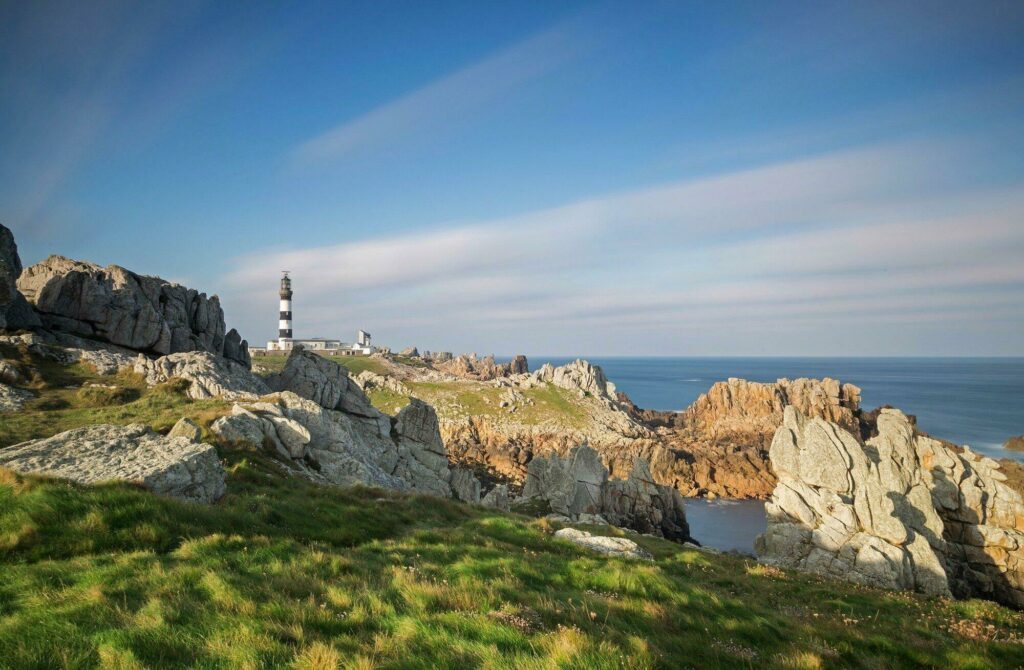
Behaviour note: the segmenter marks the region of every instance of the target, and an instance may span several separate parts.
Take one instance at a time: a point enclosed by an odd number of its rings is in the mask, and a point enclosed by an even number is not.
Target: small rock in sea
[[[1011,437],[1007,439],[1003,446],[1006,449],[1020,451],[1024,451],[1024,435],[1018,435],[1020,436]]]

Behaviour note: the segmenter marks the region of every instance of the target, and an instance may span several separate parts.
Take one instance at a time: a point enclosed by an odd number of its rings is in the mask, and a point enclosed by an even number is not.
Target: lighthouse
[[[281,350],[290,348],[292,337],[292,294],[291,281],[289,277],[289,271],[282,271],[282,276],[279,295],[280,299],[279,330],[279,337],[278,342]]]
[[[295,339],[293,335],[292,302],[293,292],[290,271],[282,270],[279,294],[279,327],[277,339],[268,341],[265,350],[251,347],[250,351],[260,355],[272,352],[290,352],[295,346],[329,356],[340,356],[372,355],[377,349],[370,344],[371,338],[370,334],[362,330],[358,331],[357,344],[349,344],[336,339],[317,337],[305,339]]]

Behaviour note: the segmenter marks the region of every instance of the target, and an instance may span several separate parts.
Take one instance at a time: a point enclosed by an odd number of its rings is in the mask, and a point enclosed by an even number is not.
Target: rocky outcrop
[[[267,448],[281,456],[296,459],[301,459],[306,456],[306,449],[311,440],[311,433],[304,425],[284,414],[288,406],[270,402],[263,402],[245,407],[237,404],[233,406],[231,414],[217,419],[211,426],[211,430],[223,440],[237,447],[257,449]]]
[[[247,345],[234,335],[226,350],[224,315],[218,299],[157,277],[139,275],[119,266],[100,266],[59,256],[51,256],[45,260],[24,270],[17,282],[18,288],[33,306],[47,329],[65,332],[151,354],[164,355],[179,352],[203,351],[218,355],[226,355],[242,365],[249,366]]]
[[[564,458],[556,454],[535,458],[530,462],[521,501],[539,500],[545,502],[553,513],[577,520],[586,515],[601,515],[610,524],[681,541],[689,540],[689,528],[686,518],[683,500],[678,491],[654,482],[646,462],[637,457],[626,479],[609,479],[609,473],[596,450],[584,445],[573,448]]]
[[[435,410],[430,406],[414,397],[395,417],[393,431],[398,440],[399,458],[394,473],[408,482],[425,482],[417,488],[426,489],[435,494],[445,496],[450,496],[448,458],[448,454],[440,434],[438,420]]]
[[[21,262],[13,236],[10,230],[0,224],[0,330],[15,330],[35,327],[40,325],[39,319],[17,288],[17,280],[22,271]]]
[[[186,392],[189,398],[198,399],[221,397],[228,400],[241,399],[252,399],[271,391],[263,381],[240,363],[205,352],[181,352],[151,360],[140,353],[135,360],[134,371],[144,376],[148,385],[154,385],[178,378],[188,381],[190,385]]]
[[[16,366],[9,362],[4,360],[0,360],[0,383],[12,384],[16,384],[23,381],[21,372]]]
[[[195,422],[187,417],[182,417],[171,429],[166,436],[171,437],[182,437],[197,443],[201,441],[202,431],[199,425]]]
[[[293,348],[281,373],[268,378],[268,383],[274,391],[291,391],[302,397],[313,401],[327,409],[334,409],[361,416],[374,418],[380,415],[357,383],[350,378],[346,368],[323,356],[299,347]]]
[[[725,441],[768,444],[782,422],[784,408],[793,406],[806,416],[820,418],[837,424],[849,431],[857,432],[859,428],[857,413],[860,408],[860,389],[852,384],[843,384],[831,378],[821,380],[802,378],[794,380],[780,379],[773,383],[761,383],[732,378],[727,381],[716,383],[687,409],[675,416],[674,426],[708,441]]]
[[[419,357],[419,353],[418,349],[414,346],[408,347],[400,351],[398,355],[405,357]]]
[[[389,376],[380,375],[368,370],[364,370],[352,378],[365,392],[374,389],[378,389],[385,390],[400,395],[408,396],[412,395],[412,390],[401,381],[393,377]]]
[[[564,540],[602,554],[614,557],[652,560],[652,555],[635,542],[626,538],[598,536],[591,533],[573,528],[562,528],[554,533],[554,537]]]
[[[251,369],[251,357],[246,340],[242,339],[236,329],[232,328],[225,335],[223,351],[223,356],[228,359],[240,363],[246,368]]]
[[[1017,607],[1024,607],[1024,503],[1019,493],[1004,484],[1005,476],[995,461],[916,433],[910,420],[898,410],[884,409],[878,415],[876,435],[865,442],[839,424],[819,418],[806,418],[795,406],[786,407],[783,425],[776,433],[770,449],[771,461],[779,480],[767,507],[768,527],[756,544],[762,561],[878,587],[911,590],[934,595],[975,596],[993,599]]]
[[[0,466],[22,473],[40,474],[88,484],[110,481],[122,481],[137,485],[155,493],[193,502],[212,503],[226,492],[225,473],[212,446],[193,442],[183,437],[163,437],[140,423],[127,426],[95,425],[64,432],[49,438],[22,443],[0,451]]]
[[[434,368],[439,371],[459,378],[480,381],[488,381],[520,374],[528,374],[528,363],[526,357],[522,355],[516,355],[509,363],[497,363],[494,356],[490,355],[480,358],[474,353],[454,357],[438,355],[429,359]]]
[[[513,379],[513,384],[520,387],[531,388],[548,383],[561,388],[573,391],[581,397],[591,396],[600,400],[609,406],[617,408],[619,403],[615,386],[607,378],[601,368],[581,359],[578,359],[566,365],[554,368],[549,362],[530,375],[520,375]]]
[[[633,466],[626,479],[609,479],[602,488],[600,513],[610,524],[674,540],[685,541],[690,539],[683,498],[676,489],[656,483],[646,461],[635,457]]]
[[[871,427],[872,415],[859,409],[860,391],[857,387],[827,378],[823,380],[807,379],[781,379],[770,384],[734,379],[717,383],[682,413],[641,411],[620,394],[620,405],[635,419],[656,428],[660,439],[638,446],[637,453],[649,462],[656,482],[671,483],[686,496],[715,496],[733,498],[767,498],[775,487],[776,479],[768,459],[768,446],[777,428],[782,423],[784,408],[792,405],[806,415],[832,421],[858,434]]]
[[[1002,447],[1006,449],[1018,451],[1024,451],[1024,435],[1008,438]]]
[[[522,495],[522,500],[539,499],[547,502],[551,512],[573,518],[582,513],[596,514],[601,512],[602,488],[608,479],[608,471],[595,450],[584,445],[575,447],[564,458],[556,454],[535,458],[530,462]]]
[[[372,417],[326,409],[315,402],[286,391],[265,397],[261,402],[235,404],[230,416],[219,418],[210,429],[222,439],[241,447],[270,450],[295,461],[297,467],[312,466],[304,473],[316,481],[344,485],[359,484],[401,490],[417,490],[449,498],[451,491],[447,453],[437,430],[437,420],[432,408],[415,400],[394,418],[378,412]]]
[[[469,503],[477,504],[481,502],[481,485],[471,469],[455,467],[451,469],[451,476],[450,483],[454,497],[459,500]]]

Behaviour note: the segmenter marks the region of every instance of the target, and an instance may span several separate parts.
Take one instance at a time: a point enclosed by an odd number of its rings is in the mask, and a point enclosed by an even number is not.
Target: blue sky
[[[26,264],[56,253],[170,278],[222,297],[230,325],[257,344],[275,335],[278,270],[294,271],[296,335],[353,337],[356,328],[369,329],[380,344],[463,351],[567,355],[1023,355],[1024,342],[1024,6],[1019,3],[477,3],[123,3],[37,2],[0,5],[0,222],[13,229]]]

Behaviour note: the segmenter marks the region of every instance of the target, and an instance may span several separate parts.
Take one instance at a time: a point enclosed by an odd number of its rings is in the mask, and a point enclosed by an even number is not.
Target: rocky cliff
[[[552,512],[579,521],[599,519],[614,525],[680,541],[691,540],[683,500],[678,491],[655,482],[646,461],[634,457],[623,478],[611,478],[598,452],[586,445],[573,447],[563,458],[555,454],[537,457],[530,462],[520,501],[542,500]]]
[[[9,229],[0,224],[0,330],[16,330],[34,327],[40,325],[38,318],[18,289],[16,282],[22,271],[22,266],[13,235]]]
[[[219,299],[157,277],[143,276],[116,265],[104,268],[92,263],[72,260],[61,256],[50,256],[46,260],[24,269],[17,281],[18,289],[32,305],[46,329],[77,335],[146,353],[164,355],[178,352],[201,351],[227,356],[248,367],[250,363],[247,345],[234,330],[227,332]]]
[[[933,595],[988,598],[1017,607],[1024,606],[1024,503],[1019,493],[1005,484],[1006,478],[995,461],[917,433],[909,419],[898,410],[886,409],[879,412],[875,436],[862,442],[859,436],[836,423],[820,418],[808,418],[794,406],[786,407],[784,423],[775,434],[769,454],[779,480],[767,507],[768,529],[758,541],[757,551],[765,562],[873,586],[917,591]]]

